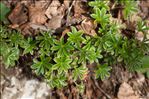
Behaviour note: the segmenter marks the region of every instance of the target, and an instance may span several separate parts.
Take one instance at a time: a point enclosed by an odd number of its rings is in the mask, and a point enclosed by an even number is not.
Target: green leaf
[[[52,52],[49,52],[51,51],[44,48],[40,48],[39,52],[40,56],[50,56]]]
[[[102,8],[109,9],[108,4],[108,0],[106,1],[107,0],[102,1],[104,0],[97,0],[89,2],[89,6],[96,8]]]
[[[57,70],[60,75],[63,71],[64,72],[67,73],[70,68],[71,68],[70,63],[73,61],[68,57],[57,57],[55,58],[54,59],[55,63],[56,62],[55,66],[54,64],[52,68],[53,70]]]
[[[7,20],[6,16],[7,18],[7,14],[11,11],[10,10],[6,5],[1,2],[0,3],[0,21],[6,21]]]
[[[88,70],[86,66],[82,66],[78,67],[75,67],[73,71],[72,70],[73,74],[72,72],[73,76],[73,80],[75,81],[79,78],[81,80],[85,79],[84,78],[84,74],[87,74],[87,70]]]
[[[3,41],[1,41],[0,44],[0,55],[3,56],[7,55],[8,51],[9,53],[8,48],[9,50],[7,43]]]
[[[50,48],[54,43],[54,39],[55,38],[51,37],[50,32],[42,32],[42,34],[41,32],[42,36],[38,36],[37,35],[36,40],[40,42],[39,47],[46,49],[44,50],[49,50]]]
[[[101,80],[103,80],[110,76],[110,75],[109,71],[113,68],[110,67],[106,64],[102,65],[98,65],[96,72],[95,70],[96,78],[99,78],[100,76]]]
[[[67,40],[72,43],[74,43],[76,47],[80,47],[81,41],[82,43],[85,39],[82,37],[83,33],[82,31],[77,31],[75,27],[71,27],[72,32],[69,32],[67,33],[69,37],[68,38]]]
[[[65,75],[63,74],[59,75],[55,75],[47,72],[47,74],[45,76],[46,80],[50,87],[55,88],[56,87],[57,88],[61,88],[67,85],[66,80],[67,80]]]
[[[51,50],[54,51],[58,51],[57,55],[60,56],[67,56],[71,54],[69,52],[74,49],[70,43],[71,42],[68,42],[64,43],[64,39],[62,38],[61,37],[60,41],[56,40],[53,42],[56,44],[52,46]]]
[[[11,66],[14,66],[15,64],[15,60],[16,62],[19,58],[19,52],[20,52],[18,48],[16,47],[11,47],[13,48],[7,47],[6,47],[5,51],[3,50],[5,52],[1,52],[3,53],[2,57],[3,56],[4,65],[5,64],[7,68]]]
[[[96,51],[94,46],[92,46],[91,42],[89,43],[88,41],[88,45],[87,43],[83,48],[79,50],[79,62],[78,60],[79,63],[84,62],[85,64],[87,60],[88,61],[91,63],[95,62],[95,60],[96,62],[98,58],[102,58],[102,55],[98,52],[100,51]]]
[[[20,45],[23,49],[24,47],[23,55],[29,53],[30,53],[32,56],[35,48],[36,50],[36,42],[37,41],[33,40],[34,39],[29,37],[27,40],[22,40],[22,42],[20,42]]]
[[[104,8],[101,9],[101,10],[98,8],[96,8],[95,11],[95,13],[90,15],[92,16],[90,17],[94,18],[97,23],[101,24],[102,28],[106,28],[104,27],[109,23],[110,15],[111,14],[106,14],[107,12],[108,11]]]
[[[1,25],[0,26],[0,40],[2,40],[7,38],[9,33],[8,32],[6,27]]]
[[[138,11],[137,2],[138,1],[128,1],[130,0],[126,1],[128,0],[124,1],[125,7],[123,11],[124,15],[124,18],[127,19],[133,14],[137,12]]]
[[[11,36],[10,34],[10,41],[13,45],[17,46],[21,43],[19,42],[22,42],[22,40],[24,40],[22,35],[18,32],[13,32]]]
[[[51,59],[50,57],[45,57],[41,56],[40,59],[40,61],[35,59],[33,60],[34,64],[30,67],[32,67],[32,69],[34,69],[37,74],[40,75],[40,74],[44,75],[46,71],[48,71],[52,66],[53,65],[49,63]]]
[[[144,73],[149,71],[149,56],[144,56],[143,58],[139,60],[140,62],[139,66],[140,65],[137,69],[136,67],[136,71]],[[136,66],[137,66],[137,65],[136,64]],[[140,67],[140,68],[139,69],[139,67]]]
[[[139,20],[137,24],[137,29],[138,31],[142,31],[142,32],[146,30],[149,30],[149,27],[147,26],[145,21],[141,20]]]

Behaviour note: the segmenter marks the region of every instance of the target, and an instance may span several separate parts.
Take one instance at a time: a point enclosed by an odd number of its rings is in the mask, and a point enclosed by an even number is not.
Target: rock
[[[18,79],[14,76],[11,78],[11,82],[10,86],[4,88],[4,91],[3,89],[1,96],[2,94],[2,99],[46,99],[46,97],[47,97],[51,94],[49,94],[50,89],[46,83],[45,82],[41,82],[35,79],[29,80],[28,80],[24,78],[20,80]]]
[[[139,99],[139,96],[135,95],[135,93],[130,85],[125,82],[123,83],[122,83],[119,89],[118,95],[118,99]]]

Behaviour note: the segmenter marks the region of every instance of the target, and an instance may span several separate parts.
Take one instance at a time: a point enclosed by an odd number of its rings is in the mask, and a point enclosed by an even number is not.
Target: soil
[[[118,64],[114,65],[111,72],[111,76],[103,81],[93,79],[91,71],[87,76],[84,82],[85,86],[85,91],[83,94],[79,94],[77,90],[73,84],[70,85],[60,90],[56,89],[52,89],[44,82],[42,77],[36,76],[32,70],[31,70],[30,66],[25,64],[24,61],[28,61],[33,60],[25,57],[21,57],[18,66],[12,68],[6,69],[4,65],[1,64],[0,68],[1,72],[0,71],[1,80],[0,86],[1,90],[0,94],[2,99],[149,99],[149,80],[143,74],[135,72],[131,73],[122,65]],[[68,32],[70,31],[70,26],[75,26],[79,29],[84,30],[86,35],[92,36],[96,35],[96,26],[90,16],[91,10],[87,4],[88,0],[30,0],[2,0],[8,7],[12,9],[8,17],[10,23],[9,27],[21,31],[22,35],[29,36],[33,36],[37,35],[41,31],[45,31],[52,30],[52,33],[55,33],[60,36],[64,36]],[[142,17],[145,20],[149,20],[149,0],[140,0],[139,3],[140,11],[138,15]],[[124,23],[123,16],[118,13],[121,9],[116,8],[111,10],[114,14],[113,16],[116,18],[120,18]],[[135,31],[132,24],[126,22],[129,28],[123,31],[126,35],[130,36],[129,31]],[[87,67],[92,69],[93,64]],[[138,39],[141,39],[141,36],[138,36]]]

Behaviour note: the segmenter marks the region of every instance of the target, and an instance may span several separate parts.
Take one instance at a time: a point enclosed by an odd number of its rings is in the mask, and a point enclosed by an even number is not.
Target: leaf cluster
[[[144,43],[147,39],[145,37],[143,42],[140,42],[134,38],[129,39],[121,34],[121,29],[125,29],[125,27],[122,23],[118,21],[113,19],[110,12],[108,8],[108,3],[104,3],[99,0],[96,0],[94,1],[89,2],[89,5],[93,8],[93,12],[91,15],[91,16],[95,21],[96,23],[100,25],[98,32],[98,34],[95,41],[96,41],[95,44],[98,45],[97,49],[100,45],[101,53],[103,53],[103,57],[104,63],[106,63],[109,65],[113,65],[118,62],[120,63],[124,63],[129,70],[131,71],[135,71],[140,70],[137,68],[141,68],[143,69],[144,65],[142,61],[143,57],[145,57],[145,54],[148,50],[148,43]],[[125,6],[123,11],[125,20],[126,19],[128,19],[130,15],[134,14],[134,12],[138,11],[137,8],[137,3],[134,1],[122,0],[118,1],[118,2]],[[96,77],[104,78],[102,74],[103,72],[104,74],[104,76],[109,75],[108,71],[110,70],[110,67],[107,67],[102,70],[102,66],[99,65],[99,67],[97,71],[94,73],[96,73]],[[137,30],[142,32],[145,34],[148,29],[147,25],[142,20],[138,20],[136,27]],[[144,68],[144,69],[149,68],[149,66],[144,66],[147,68]]]

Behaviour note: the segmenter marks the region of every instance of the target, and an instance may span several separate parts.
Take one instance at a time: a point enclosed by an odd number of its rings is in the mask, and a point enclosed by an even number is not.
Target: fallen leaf
[[[45,25],[41,25],[28,22],[29,23],[26,23],[20,26],[21,32],[22,34],[26,36],[27,35],[33,35],[31,36],[35,35],[41,31],[49,31],[49,30]]]
[[[69,32],[71,31],[69,30],[71,29],[67,28],[62,32],[62,37],[63,37]]]
[[[56,29],[60,27],[61,27],[61,23],[63,16],[56,16],[54,17],[50,20],[49,20],[47,24],[46,22],[46,26],[51,29]]]
[[[81,1],[79,1],[79,0],[75,2],[74,9],[74,15],[75,17],[79,17],[84,13],[86,13],[86,11],[84,7],[84,6]]]
[[[46,22],[46,26],[51,29],[56,29],[60,27],[61,27],[62,24],[62,20],[64,16],[65,12],[65,7],[62,3],[61,7],[60,7],[55,11],[57,11],[57,15],[52,15],[50,20],[49,20],[47,24]],[[56,14],[56,13],[55,12],[55,14]]]
[[[86,12],[87,8],[85,8],[85,7],[82,2],[83,1],[73,1],[73,7],[74,15],[72,16],[69,15],[67,18],[66,23],[67,26],[69,26],[73,24],[78,24],[84,20],[84,15],[82,14],[88,14],[86,13],[87,11]]]
[[[27,22],[28,18],[27,14],[27,10],[23,4],[17,3],[17,4],[8,17],[8,18],[12,24],[16,24],[20,26],[21,25]]]
[[[139,96],[135,95],[135,94],[131,86],[125,82],[123,83],[122,83],[119,89],[118,95],[118,99],[139,99]]]
[[[148,15],[149,11],[148,8],[149,10],[149,1],[147,0],[141,0],[139,4],[140,8],[140,10],[141,10],[139,14],[140,14],[140,16],[144,19],[149,19],[149,13]]]
[[[59,12],[58,7],[61,5],[59,1],[57,0],[53,0],[51,4],[49,6],[45,12],[45,15],[50,19],[54,16],[56,16]]]
[[[49,30],[48,28],[47,30],[47,27],[43,25],[40,25],[31,23],[30,26],[32,28],[36,30],[50,31]]]
[[[135,38],[140,41],[143,41],[144,37],[144,36],[143,32],[136,32],[135,34]]]
[[[70,0],[64,0],[64,4],[66,8],[69,8],[70,4],[72,1]]]
[[[41,8],[38,3],[36,6],[31,5],[30,7],[29,5],[29,18],[31,23],[39,24],[43,24],[46,23],[47,17],[45,15],[45,10],[42,6]],[[38,6],[37,6],[37,5],[38,5]]]
[[[83,20],[81,24],[82,25],[78,25],[77,28],[83,30],[85,34],[92,36],[95,36],[96,34],[95,30],[96,26],[93,21],[94,20],[88,19],[87,18]]]
[[[35,33],[33,29],[30,27],[30,23],[28,23],[30,22],[26,23],[20,26],[21,33],[25,36],[28,35],[33,35],[31,34]]]
[[[15,29],[19,27],[19,25],[17,24],[12,24],[10,25],[9,26],[9,27]]]

